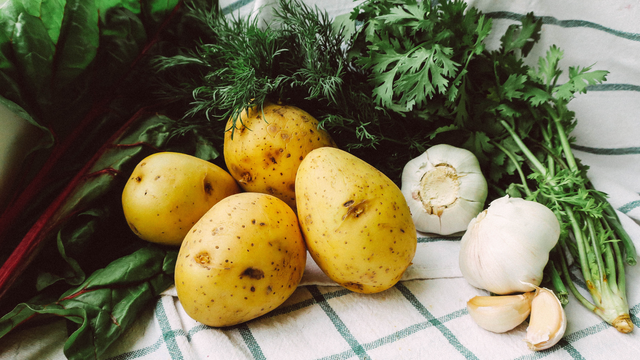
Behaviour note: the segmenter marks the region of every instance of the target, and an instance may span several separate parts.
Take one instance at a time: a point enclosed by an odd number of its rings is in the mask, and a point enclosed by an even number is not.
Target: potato
[[[125,217],[132,231],[143,240],[166,245],[180,245],[184,237],[192,226],[215,204],[229,195],[238,193],[242,190],[228,172],[214,164],[190,155],[171,152],[159,152],[146,157],[134,169],[122,192],[122,204]]]
[[[345,288],[362,293],[375,293],[388,289],[398,282],[414,257],[417,245],[417,233],[407,204],[399,188],[389,178],[369,164],[347,152],[333,148],[320,148],[310,152],[301,163],[296,180],[297,207],[301,227],[311,256],[328,277]]]
[[[215,327],[222,327],[242,323],[263,315],[281,305],[294,291],[301,280],[306,263],[306,249],[295,213],[288,205],[278,198],[267,194],[246,192],[228,197],[217,204],[200,219],[185,238],[178,255],[175,271],[175,283],[178,297],[188,315],[201,323]]]
[[[230,173],[245,191],[266,193],[277,197],[284,201],[295,210],[295,178],[298,167],[305,155],[315,148],[327,146],[336,147],[335,143],[327,132],[318,128],[318,121],[306,112],[296,107],[269,103],[265,103],[264,108],[254,107],[248,112],[243,112],[240,119],[236,123],[237,128],[233,131],[229,130],[225,133],[224,146],[224,158]],[[231,129],[232,123],[231,118],[227,124],[227,129]]]

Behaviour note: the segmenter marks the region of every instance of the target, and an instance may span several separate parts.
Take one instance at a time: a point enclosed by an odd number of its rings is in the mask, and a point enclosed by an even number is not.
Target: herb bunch
[[[567,108],[569,101],[592,85],[605,81],[607,72],[586,67],[569,67],[566,81],[560,85],[562,51],[554,45],[538,62],[537,68],[526,66],[523,61],[540,37],[541,21],[530,14],[523,17],[521,25],[510,25],[501,38],[499,49],[491,51],[485,49],[481,41],[491,32],[491,20],[472,8],[465,12],[466,4],[458,0],[433,3],[408,1],[368,1],[353,11],[352,19],[364,21],[354,45],[363,55],[359,63],[370,71],[369,79],[376,103],[391,112],[400,113],[407,118],[426,119],[425,125],[431,132],[430,138],[435,142],[453,143],[473,151],[479,159],[493,189],[493,198],[507,194],[539,202],[553,210],[562,226],[560,241],[553,251],[546,273],[546,280],[552,283],[558,295],[564,302],[568,301],[566,286],[581,303],[623,333],[633,329],[626,297],[624,266],[636,264],[636,251],[604,194],[593,189],[586,175],[587,168],[572,153],[571,144],[574,140],[570,135],[576,124],[575,114]],[[588,301],[576,288],[567,264],[572,258],[579,267],[593,302]]]
[[[349,95],[344,93],[345,82],[349,81],[347,57],[342,47],[345,41],[342,29],[335,29],[327,15],[298,2],[281,1],[279,8],[275,9],[275,20],[265,25],[257,17],[247,18],[224,16],[219,13],[193,11],[199,14],[207,25],[201,41],[194,47],[185,47],[181,53],[173,56],[158,57],[155,62],[159,73],[177,80],[164,87],[166,97],[173,100],[186,100],[190,103],[183,119],[187,125],[203,114],[208,120],[221,120],[225,122],[230,118],[234,119],[232,129],[241,112],[255,106],[260,106],[266,101],[277,101],[312,106],[317,114],[328,108],[343,108]]]
[[[177,134],[185,129],[214,127],[220,131],[234,131],[240,113],[269,101],[298,106],[319,120],[322,127],[331,132],[334,139],[339,146],[370,162],[375,162],[377,150],[387,154],[387,161],[377,161],[378,168],[389,174],[399,174],[404,161],[426,149],[418,140],[422,138],[426,130],[405,123],[401,116],[392,115],[387,110],[377,106],[373,99],[372,87],[367,81],[368,71],[354,61],[348,27],[336,24],[326,13],[296,0],[281,0],[274,10],[274,19],[267,24],[256,18],[240,18],[192,9],[199,22],[207,24],[197,45],[183,48],[177,55],[157,57],[155,64],[159,74],[165,81],[160,94],[162,98],[182,104],[186,109],[176,129]],[[230,117],[233,121],[230,129],[221,129]],[[403,148],[407,143],[413,151],[409,154]],[[399,176],[391,177],[399,184]]]

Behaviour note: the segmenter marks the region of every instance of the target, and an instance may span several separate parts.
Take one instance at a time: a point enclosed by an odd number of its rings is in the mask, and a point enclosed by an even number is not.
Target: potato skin
[[[290,207],[280,199],[267,194],[246,192],[227,197],[210,209],[196,224],[185,238],[178,255],[175,271],[175,283],[179,299],[188,315],[197,321],[213,327],[225,327],[245,322],[265,314],[279,306],[294,292],[302,277],[306,263],[306,248],[296,215]]]
[[[172,152],[159,152],[146,157],[135,167],[123,190],[122,203],[124,214],[129,226],[136,235],[146,241],[167,245],[179,246],[189,230],[211,207],[224,198],[242,191],[237,183],[225,170],[214,164],[190,155]]]
[[[321,148],[311,151],[301,164],[297,174],[296,187],[299,220],[310,254],[327,276],[342,286],[355,292],[374,293],[386,290],[397,283],[414,257],[417,245],[417,235],[408,206],[399,188],[385,175],[364,161],[342,150],[331,148]]]
[[[242,114],[240,119],[236,121],[236,130],[226,130],[224,142],[224,158],[230,173],[245,191],[266,193],[277,197],[284,201],[295,210],[295,179],[297,170],[302,159],[313,149],[326,146],[336,147],[335,143],[327,132],[318,128],[318,121],[306,112],[294,106],[265,103],[262,110],[257,106]],[[232,123],[230,118],[226,128],[231,129]]]

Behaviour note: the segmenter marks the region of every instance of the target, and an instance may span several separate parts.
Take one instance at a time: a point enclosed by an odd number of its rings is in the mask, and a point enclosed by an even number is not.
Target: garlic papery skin
[[[538,288],[531,304],[531,314],[525,340],[531,350],[538,351],[547,349],[558,343],[565,333],[567,325],[567,320],[565,312],[559,300],[551,290],[544,288]]]
[[[477,159],[473,153],[464,149],[445,144],[441,144],[431,147],[421,155],[409,161],[403,169],[401,190],[410,208],[415,226],[418,231],[443,235],[448,235],[465,230],[470,220],[476,216],[483,209],[488,192],[487,182],[482,173]]]
[[[461,240],[459,258],[459,264],[462,275],[472,286],[498,294],[508,294],[533,291],[541,282],[544,268],[548,261],[550,251],[557,243],[560,233],[560,225],[554,213],[547,207],[539,203],[522,199],[506,196],[492,201],[488,208],[471,221]]]
[[[496,333],[503,333],[513,329],[524,322],[529,315],[531,310],[531,303],[535,293],[533,292],[528,292],[523,294],[517,295],[485,296],[475,296],[467,302],[467,310],[473,320],[483,329]]]

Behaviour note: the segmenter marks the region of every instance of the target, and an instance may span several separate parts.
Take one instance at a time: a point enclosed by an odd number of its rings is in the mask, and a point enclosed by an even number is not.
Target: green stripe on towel
[[[456,236],[452,237],[418,237],[417,240],[418,243],[430,243],[434,242],[451,241],[459,241],[461,240],[461,236]]]
[[[623,213],[627,214],[629,212],[639,207],[640,207],[640,200],[636,200],[625,204],[618,209],[620,211]]]
[[[340,334],[346,341],[349,345],[354,353],[361,359],[370,359],[362,345],[358,342],[333,308],[329,305],[326,298],[319,290],[317,286],[308,286],[307,288],[317,303],[324,311],[336,328]]]
[[[536,18],[542,19],[543,24],[550,25],[554,25],[566,28],[574,28],[576,27],[589,28],[602,31],[618,37],[634,41],[640,41],[640,34],[621,31],[616,30],[603,26],[599,24],[583,20],[558,20],[557,18],[549,16],[537,16]],[[498,11],[494,12],[484,13],[488,18],[505,19],[519,21],[526,15],[505,11]]]
[[[238,329],[244,341],[251,353],[254,359],[259,360],[266,360],[266,358],[262,351],[262,350],[246,323],[244,323],[239,325]]]
[[[368,350],[372,350],[385,345],[389,344],[417,333],[423,330],[435,326],[436,323],[443,324],[454,319],[456,319],[468,314],[467,310],[465,308],[438,318],[437,321],[431,321],[429,320],[415,324],[366,344],[363,344],[363,347]]]
[[[640,154],[640,147],[611,148],[596,148],[578,145],[572,144],[570,148],[577,150],[597,155],[633,155]]]
[[[478,359],[474,354],[461,344],[454,334],[438,319],[433,316],[427,309],[403,283],[399,283],[395,286],[402,294],[420,313],[442,333],[451,345],[467,359]]]
[[[592,85],[588,85],[586,88],[587,92],[602,91],[631,91],[640,92],[640,85],[627,84],[611,83],[602,83],[600,84]]]
[[[640,327],[640,318],[638,317],[638,313],[640,310],[640,303],[630,309],[630,317],[635,327]]]
[[[239,0],[221,9],[221,11],[223,15],[227,15],[234,11],[239,9],[249,4],[254,2],[254,0]]]
[[[164,306],[164,301],[157,301],[157,305],[155,311],[155,316],[158,321],[163,337],[165,343],[172,360],[182,360],[183,356],[179,347],[176,340],[176,331],[172,329],[165,311]],[[178,330],[183,333],[178,336],[187,336],[183,329]]]
[[[114,357],[107,359],[108,360],[131,360],[140,358],[154,353],[159,350],[161,346],[164,342],[162,338],[159,338],[155,343],[150,346],[140,349],[124,353]]]

